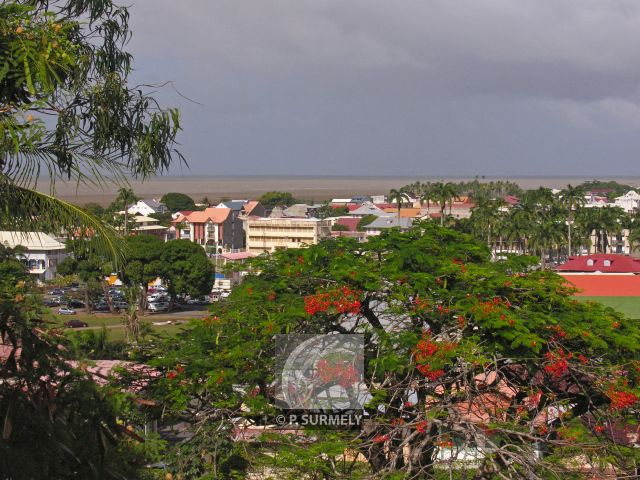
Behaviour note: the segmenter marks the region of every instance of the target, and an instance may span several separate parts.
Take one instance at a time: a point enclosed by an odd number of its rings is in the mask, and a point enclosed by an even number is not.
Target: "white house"
[[[153,214],[164,213],[167,211],[167,206],[156,199],[143,199],[134,204],[130,205],[127,210],[129,215],[139,215],[148,216]]]
[[[636,211],[640,210],[640,196],[637,192],[632,190],[622,196],[614,198],[614,205],[622,208],[628,213],[632,213]]]
[[[21,246],[26,250],[20,257],[28,268],[30,273],[35,276],[38,282],[41,282],[53,279],[56,275],[58,263],[68,256],[65,250],[65,245],[47,234],[40,232],[28,232],[0,231],[0,243],[8,247],[13,248]]]

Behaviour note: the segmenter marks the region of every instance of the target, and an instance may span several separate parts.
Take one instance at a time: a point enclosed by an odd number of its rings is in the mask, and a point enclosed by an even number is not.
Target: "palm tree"
[[[585,191],[583,186],[578,186],[574,187],[570,184],[568,184],[565,189],[560,192],[559,196],[561,205],[567,209],[567,226],[568,230],[567,234],[568,246],[567,252],[569,257],[572,255],[572,226],[574,219],[574,211],[585,204]]]
[[[400,188],[400,190],[392,189],[388,196],[388,200],[390,203],[397,202],[397,210],[398,226],[400,226],[400,213],[403,203],[409,202],[410,198],[408,194]]]
[[[496,228],[500,221],[502,216],[500,210],[501,205],[499,201],[489,199],[483,197],[478,200],[471,212],[471,216],[470,218],[472,229],[478,237],[485,238],[489,247],[491,247],[493,243],[491,238],[492,232],[496,230]]]
[[[607,253],[607,249],[611,243],[609,239],[610,235],[620,232],[622,228],[622,221],[626,216],[625,212],[619,207],[612,207],[607,206],[599,208],[586,208],[579,211],[576,220],[580,225],[581,229],[586,232],[588,236],[595,236],[595,249],[597,253]]]
[[[435,201],[435,194],[432,183],[426,183],[422,185],[422,189],[420,199],[420,203],[426,202],[427,206],[427,213],[430,213],[430,205],[431,201]]]
[[[457,199],[457,190],[455,184],[448,182],[447,183],[441,182],[437,182],[433,184],[433,191],[435,200],[439,203],[440,207],[440,222],[442,227],[444,224],[444,220],[446,205],[449,204],[451,211],[451,206],[453,199]]]
[[[535,252],[536,248],[540,253],[541,265],[542,269],[546,269],[546,260],[547,254],[551,255],[551,251],[555,248],[558,248],[560,244],[564,241],[564,236],[561,224],[552,219],[548,219],[534,224],[530,238],[530,243]]]
[[[631,254],[634,254],[636,250],[640,247],[640,226],[635,226],[637,227],[634,227],[630,230],[628,239],[629,239]]]
[[[118,194],[116,198],[116,202],[121,205],[124,210],[124,234],[127,235],[128,231],[128,209],[130,205],[138,200],[134,193],[132,189],[127,187],[122,187],[118,190]]]

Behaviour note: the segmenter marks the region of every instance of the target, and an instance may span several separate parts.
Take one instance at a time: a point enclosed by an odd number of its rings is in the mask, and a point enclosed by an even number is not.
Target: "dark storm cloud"
[[[640,134],[640,6],[638,1],[564,0],[224,0],[208,1],[140,0],[132,9],[133,43],[129,46],[136,59],[136,80],[148,82],[171,80],[181,93],[203,104],[198,106],[165,89],[163,99],[182,108],[185,127],[182,142],[193,173],[352,174],[419,174],[423,175],[528,174],[639,174],[635,167]]]

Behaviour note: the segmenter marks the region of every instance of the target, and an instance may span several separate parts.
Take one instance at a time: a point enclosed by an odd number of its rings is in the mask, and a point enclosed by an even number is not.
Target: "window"
[[[603,263],[605,267],[610,267],[611,265],[611,260],[607,259],[605,259]]]
[[[594,260],[592,259],[588,259],[587,262],[587,266],[593,266],[594,264]]]

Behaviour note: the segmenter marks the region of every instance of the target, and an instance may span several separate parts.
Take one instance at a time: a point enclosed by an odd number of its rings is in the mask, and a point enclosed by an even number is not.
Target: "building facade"
[[[41,232],[28,232],[0,231],[0,243],[11,248],[22,247],[25,251],[18,256],[26,265],[30,274],[34,276],[39,283],[53,279],[57,273],[57,265],[65,258],[69,255],[65,250],[65,245],[49,235]]]
[[[156,199],[142,199],[136,203],[128,206],[127,210],[128,214],[133,215],[137,215],[148,216],[154,214],[162,214],[167,212],[167,208],[165,204]]]
[[[244,249],[245,238],[242,219],[240,217],[240,212],[229,208],[212,207],[201,211],[195,211],[185,216],[181,216],[173,220],[167,236],[167,240],[176,239],[186,239],[203,246],[214,247],[220,252]]]
[[[322,220],[315,218],[263,218],[249,217],[245,219],[246,247],[247,251],[254,253],[272,252],[280,248],[298,248],[308,245],[313,245],[324,239],[331,237],[331,222],[327,220]]]

